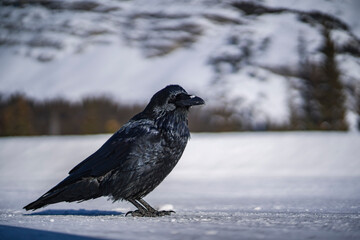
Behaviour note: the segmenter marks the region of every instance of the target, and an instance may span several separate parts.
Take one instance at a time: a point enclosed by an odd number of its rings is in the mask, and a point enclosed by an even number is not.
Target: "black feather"
[[[103,196],[107,196],[114,200],[121,200],[140,199],[149,193],[162,182],[175,166],[182,155],[190,135],[187,123],[187,114],[190,106],[203,104],[205,102],[200,98],[188,95],[184,89],[177,85],[170,85],[156,93],[142,112],[136,115],[113,135],[93,154],[77,165],[69,172],[69,176],[47,192],[37,200],[24,207],[27,210],[36,209],[51,204],[64,201],[68,202],[89,200]]]

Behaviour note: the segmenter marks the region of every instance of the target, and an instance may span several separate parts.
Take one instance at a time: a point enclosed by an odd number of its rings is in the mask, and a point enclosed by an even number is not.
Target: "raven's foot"
[[[171,210],[169,211],[144,211],[134,210],[136,211],[131,211],[127,212],[125,216],[129,215],[129,214],[134,217],[159,217],[164,216],[171,215],[171,213],[175,213],[176,212]]]

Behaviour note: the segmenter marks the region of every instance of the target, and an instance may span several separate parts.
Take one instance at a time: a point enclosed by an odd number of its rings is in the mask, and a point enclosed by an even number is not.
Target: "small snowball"
[[[161,211],[167,211],[174,210],[174,206],[171,204],[163,204],[165,205],[161,205],[158,210]]]

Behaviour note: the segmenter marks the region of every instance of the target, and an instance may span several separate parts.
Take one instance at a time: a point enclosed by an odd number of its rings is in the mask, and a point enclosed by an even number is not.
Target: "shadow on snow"
[[[84,236],[55,232],[35,229],[26,228],[22,227],[16,227],[12,226],[0,225],[0,239],[3,240],[10,240],[14,239],[21,240],[38,239],[40,240],[44,239],[61,240],[97,240],[101,238],[96,238]]]
[[[43,210],[43,211],[26,214],[23,214],[28,216],[37,215],[68,215],[87,216],[108,216],[123,215],[124,213],[117,211],[109,211],[99,210],[95,210],[77,209],[79,210],[71,209],[51,209],[47,210]]]

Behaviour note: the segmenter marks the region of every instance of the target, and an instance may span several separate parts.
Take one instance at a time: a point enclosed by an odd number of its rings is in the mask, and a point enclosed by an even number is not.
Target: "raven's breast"
[[[121,199],[142,198],[156,188],[174,168],[182,155],[187,143],[188,138],[180,138],[167,136],[163,136],[157,141],[147,141],[136,145],[129,156],[128,163],[128,167],[120,169],[114,172],[105,185],[113,187],[107,193],[115,200]]]

